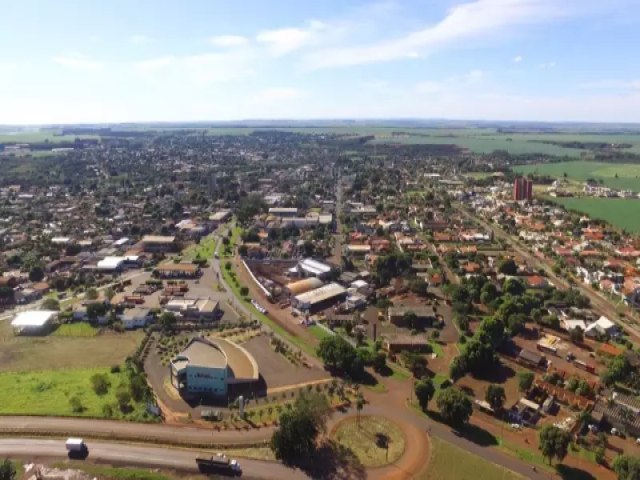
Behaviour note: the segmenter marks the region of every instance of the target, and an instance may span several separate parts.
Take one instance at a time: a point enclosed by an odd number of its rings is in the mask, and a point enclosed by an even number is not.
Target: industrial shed
[[[17,314],[11,324],[15,334],[20,335],[43,335],[49,333],[53,323],[57,317],[58,312],[54,311],[43,310],[39,311],[24,311]]]
[[[347,289],[336,283],[331,283],[321,287],[293,297],[292,302],[293,309],[301,313],[308,313],[312,314],[327,308],[346,298],[347,294]]]
[[[312,277],[287,284],[285,288],[289,295],[294,296],[302,294],[307,292],[321,287],[324,285],[323,281],[318,278]]]

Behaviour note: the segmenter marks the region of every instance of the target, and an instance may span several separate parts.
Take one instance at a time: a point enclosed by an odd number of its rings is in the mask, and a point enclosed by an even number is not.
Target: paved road
[[[194,458],[200,453],[213,453],[199,451],[112,443],[96,442],[88,442],[90,460],[104,461],[127,466],[140,466],[156,468],[167,468],[190,471],[197,471]],[[24,458],[32,461],[40,457],[67,457],[64,440],[44,440],[40,439],[2,438],[0,442],[0,456],[12,456]],[[280,464],[270,462],[244,459],[240,461],[244,478],[296,480],[310,478],[301,471],[288,468]]]

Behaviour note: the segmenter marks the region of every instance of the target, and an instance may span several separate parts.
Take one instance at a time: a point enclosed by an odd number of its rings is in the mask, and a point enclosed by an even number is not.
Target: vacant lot
[[[84,368],[76,369],[22,373],[0,373],[0,414],[45,415],[78,416],[103,417],[105,405],[110,405],[113,418],[125,418],[117,405],[116,394],[118,387],[122,385],[127,389],[128,381],[127,374],[123,372],[111,373],[109,368]],[[109,387],[107,393],[100,396],[95,393],[92,387],[91,377],[96,374],[102,374],[108,379]],[[125,416],[132,418],[140,418],[144,411],[145,406],[132,404],[133,410]],[[78,399],[81,408],[74,411],[71,404],[74,398]]]
[[[640,232],[640,199],[606,198],[582,197],[574,197],[572,198],[549,198],[553,201],[561,205],[568,210],[574,210],[585,214],[590,217],[604,220],[616,227],[635,233]]]
[[[361,416],[360,421],[356,418],[348,418],[337,425],[333,435],[337,442],[350,449],[362,464],[366,467],[378,467],[392,463],[398,460],[404,452],[405,446],[405,438],[399,427],[392,422],[382,417],[368,416]],[[388,444],[388,453],[385,445]]]
[[[432,452],[430,462],[427,468],[418,478],[420,480],[468,480],[491,479],[516,480],[522,480],[523,477],[511,471],[489,462],[478,456],[474,455],[436,438],[431,438],[432,448]]]
[[[624,164],[582,161],[564,162],[513,166],[513,170],[519,173],[526,174],[546,175],[556,178],[562,178],[565,174],[568,178],[583,182],[590,178],[601,182],[606,186],[621,190],[631,190],[636,192],[640,192],[640,165],[636,164]]]
[[[76,322],[78,323],[63,324],[58,327],[52,334],[54,336],[83,337],[92,337],[98,335],[98,329],[85,322]]]
[[[120,364],[135,351],[144,334],[140,331],[117,334],[112,332],[89,337],[51,335],[43,337],[20,337],[14,335],[9,322],[0,322],[0,372],[17,372],[65,369],[81,367],[85,368],[94,367],[109,367],[116,364]],[[76,329],[75,325],[68,328]]]

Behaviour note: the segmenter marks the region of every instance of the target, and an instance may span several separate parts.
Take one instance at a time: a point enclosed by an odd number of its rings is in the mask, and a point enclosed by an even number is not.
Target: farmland
[[[76,138],[91,139],[100,138],[96,135],[61,135],[59,131],[55,130],[42,130],[40,131],[14,132],[15,133],[0,133],[0,143],[39,143],[43,142],[56,143],[71,141],[72,143]]]
[[[545,175],[556,178],[562,178],[565,174],[568,178],[582,182],[591,179],[598,181],[602,180],[602,183],[608,187],[620,190],[631,190],[636,192],[640,192],[640,164],[625,164],[582,161],[573,161],[571,162],[547,163],[542,164],[522,165],[513,168],[517,173],[528,174]]]
[[[640,232],[640,199],[580,197],[574,197],[572,198],[549,198],[553,201],[570,210],[574,210],[585,214],[592,218],[596,218],[606,221],[615,226],[626,231],[636,233]]]
[[[109,367],[123,362],[125,358],[133,353],[139,344],[144,334],[140,332],[128,332],[120,334],[112,333],[90,336],[86,336],[94,333],[91,328],[70,326],[62,328],[57,334],[43,337],[14,336],[9,322],[0,322],[0,372],[25,372],[41,370],[45,366],[49,369],[65,369],[74,368],[80,365],[84,367]]]

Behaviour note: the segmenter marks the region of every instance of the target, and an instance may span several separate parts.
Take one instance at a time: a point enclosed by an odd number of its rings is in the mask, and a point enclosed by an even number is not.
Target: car
[[[597,425],[593,424],[589,424],[588,427],[589,431],[592,433],[598,433],[599,429],[598,429]]]
[[[566,360],[570,362],[576,359],[575,355],[573,353],[570,353],[566,355]]]

